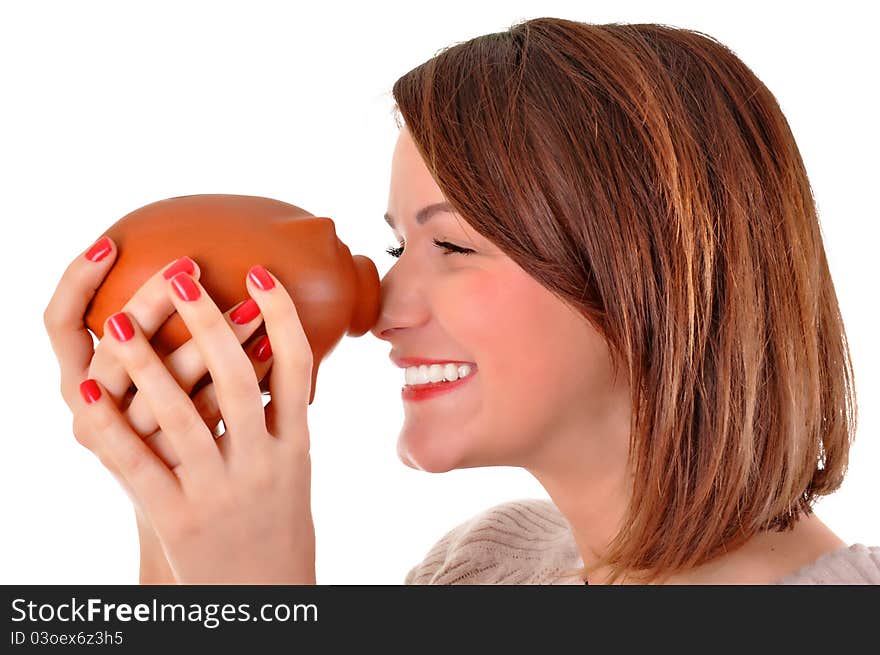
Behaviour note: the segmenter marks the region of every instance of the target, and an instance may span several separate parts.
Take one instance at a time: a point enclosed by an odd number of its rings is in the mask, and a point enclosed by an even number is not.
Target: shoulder
[[[405,578],[405,584],[576,584],[580,582],[576,577],[556,579],[575,572],[580,563],[580,557],[568,522],[551,501],[539,499],[522,499],[496,505],[459,524],[447,532],[431,547],[422,561],[410,569]]]
[[[849,546],[845,546],[821,556],[814,562],[779,580],[776,584],[791,585],[811,585],[815,584],[832,585],[871,585],[880,584],[880,547],[871,547],[857,543]]]

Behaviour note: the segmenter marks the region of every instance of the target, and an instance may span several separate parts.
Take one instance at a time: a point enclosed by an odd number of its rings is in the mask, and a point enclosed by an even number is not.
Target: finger
[[[214,428],[223,418],[217,396],[215,384],[211,383],[198,392],[193,398],[193,402],[208,427]],[[263,379],[271,367],[271,349],[263,345],[268,343],[267,335],[262,335],[246,348],[258,382]]]
[[[227,453],[229,438],[228,434],[216,432],[222,417],[214,386],[212,382],[200,390],[193,398],[193,403],[206,425],[212,432],[215,438],[215,443],[224,457]],[[262,380],[268,372],[271,366],[271,350],[262,343],[268,342],[267,337],[263,335],[245,348],[250,354],[251,360],[257,379]],[[161,431],[156,431],[144,440],[172,470],[179,465],[180,461]]]
[[[220,474],[223,464],[210,432],[196,410],[187,393],[183,391],[166,368],[136,322],[122,311],[109,317],[105,324],[105,329],[112,338],[107,341],[108,350],[118,358],[138,388],[138,393],[143,395],[164,434],[179,457],[182,465],[189,473],[194,481],[203,482]]]
[[[77,411],[83,413],[90,421],[103,454],[110,457],[140,503],[151,516],[177,504],[182,489],[177,479],[141,439],[127,426],[113,401],[97,381],[87,378],[79,386],[81,397]]]
[[[165,287],[168,279],[177,273],[183,271],[199,277],[200,269],[196,263],[186,255],[165,265],[142,285],[120,310],[133,317],[140,326],[148,341],[175,311],[174,305],[170,302]],[[118,361],[107,353],[102,340],[97,346],[88,371],[88,377],[99,380],[114,399],[118,401],[130,389],[131,381],[126,372]]]
[[[250,269],[247,282],[249,292],[259,305],[263,314],[274,362],[270,376],[270,391],[276,426],[277,437],[293,441],[302,452],[308,452],[307,410],[311,389],[311,375],[313,363],[313,354],[293,301],[287,291],[274,276],[261,266],[255,266]]]
[[[73,410],[73,423],[72,430],[78,443],[85,447],[95,455],[101,463],[114,477],[118,481],[135,505],[138,501],[126,479],[120,472],[115,460],[105,453],[103,446],[92,424],[91,418],[87,416],[88,412],[76,411],[83,398],[88,402],[92,395],[98,393],[93,388],[85,386],[85,382],[80,385],[80,393]],[[82,395],[84,391],[88,391],[89,396]]]
[[[207,369],[205,362],[195,341],[190,339],[163,359],[163,363],[184,391],[189,395],[195,384],[204,376]],[[250,297],[223,315],[240,345],[247,340],[261,324],[262,320],[258,305]],[[145,400],[140,394],[136,394],[124,414],[129,423],[138,434],[145,436],[153,434],[159,427],[156,419]],[[169,306],[174,307],[163,281],[162,291]]]
[[[183,319],[210,373],[225,425],[236,437],[236,443],[248,448],[257,441],[257,435],[266,433],[264,415],[259,386],[250,361],[215,303],[196,280],[183,272],[171,278],[169,293],[180,315]]]
[[[116,258],[118,251],[110,238],[105,236],[99,239],[88,249],[69,264],[62,276],[44,312],[43,318],[45,327],[60,367],[62,396],[71,410],[79,405],[78,386],[84,377],[94,352],[92,334],[85,328],[83,317],[90,302]]]

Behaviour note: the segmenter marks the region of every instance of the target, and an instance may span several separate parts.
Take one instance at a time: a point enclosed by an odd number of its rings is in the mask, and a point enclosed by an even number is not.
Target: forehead
[[[421,225],[434,216],[449,216],[439,208],[433,208],[434,204],[440,206],[446,199],[423,160],[413,140],[405,128],[401,128],[393,154],[390,185],[386,221],[393,227],[400,227],[403,217],[414,217],[417,224]]]
[[[394,150],[392,161],[392,186],[396,182],[403,186],[402,190],[412,190],[417,192],[432,191],[439,194],[439,189],[421,155],[415,143],[407,130],[402,128],[398,137]]]

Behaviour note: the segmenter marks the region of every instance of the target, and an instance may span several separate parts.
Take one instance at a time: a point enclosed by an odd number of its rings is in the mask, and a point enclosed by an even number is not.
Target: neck
[[[610,438],[604,441],[583,438],[583,433],[561,445],[556,457],[547,452],[537,464],[525,468],[538,480],[570,525],[584,565],[591,566],[597,562],[621,527],[625,518],[629,496],[625,440]],[[739,547],[700,565],[671,575],[664,583],[681,585],[702,584],[769,584],[811,563],[824,554],[847,545],[814,514],[801,516],[792,529],[783,532],[767,531],[755,535]],[[611,569],[603,566],[590,574],[588,584],[605,584],[610,580]],[[587,444],[603,444],[601,452],[589,449]],[[616,583],[628,584],[625,575]]]
[[[574,456],[576,446],[570,443],[563,456],[555,460],[556,466],[533,465],[525,468],[537,479],[571,527],[573,536],[584,564],[588,566],[592,565],[600,558],[620,528],[624,519],[629,497],[626,473],[626,452],[625,441],[609,439],[605,446],[616,443],[619,447],[615,449],[607,447],[601,452],[584,452],[579,456]],[[590,584],[603,584],[609,572],[599,570],[589,580]]]
[[[814,514],[801,516],[791,530],[781,532],[769,531],[758,533],[738,548],[701,565],[672,576],[666,583],[684,585],[771,584],[811,563],[824,554],[846,546],[845,542],[836,535]]]
[[[671,575],[662,583],[669,585],[704,585],[771,584],[816,561],[820,556],[848,545],[835,534],[814,514],[801,516],[792,529],[783,532],[767,531],[756,534],[739,547],[702,564]],[[555,487],[556,478],[542,481],[556,506],[569,522],[584,564],[589,566],[596,561],[615,535],[625,508],[625,495],[609,481],[594,484],[593,489],[597,494],[581,498],[603,498],[603,503],[579,502],[566,486]],[[611,574],[610,567],[600,567],[591,573],[586,581],[589,585],[608,584]],[[632,584],[625,574],[614,584]]]

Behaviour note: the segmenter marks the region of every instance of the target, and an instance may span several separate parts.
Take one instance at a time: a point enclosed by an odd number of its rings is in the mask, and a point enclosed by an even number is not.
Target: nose
[[[410,332],[400,332],[430,323],[432,316],[432,280],[430,270],[410,255],[408,259],[405,254],[396,260],[394,264],[380,280],[380,306],[378,320],[370,331],[377,338],[392,343],[396,336]]]
[[[429,313],[425,308],[429,305],[424,300],[418,272],[411,269],[404,269],[398,264],[391,268],[380,281],[380,307],[377,321],[370,331],[376,338],[390,342],[399,331],[425,322]]]

